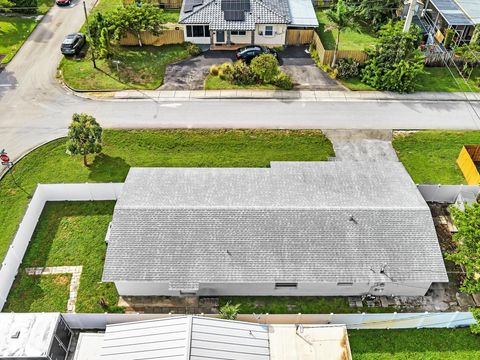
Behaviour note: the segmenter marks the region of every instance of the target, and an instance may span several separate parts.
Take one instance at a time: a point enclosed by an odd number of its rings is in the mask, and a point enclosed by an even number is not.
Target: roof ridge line
[[[341,206],[337,207],[331,206],[278,206],[241,206],[215,205],[209,206],[205,205],[199,206],[192,205],[186,206],[145,206],[141,205],[135,206],[129,205],[131,206],[119,206],[114,210],[136,210],[140,209],[145,210],[161,210],[174,209],[178,210],[193,209],[207,209],[211,210],[216,209],[234,209],[243,210],[254,209],[263,210],[261,209],[270,210],[343,210],[355,210],[359,211],[374,210],[398,211],[403,210],[429,210],[427,206],[388,207],[384,206],[364,206],[360,207],[356,206]]]

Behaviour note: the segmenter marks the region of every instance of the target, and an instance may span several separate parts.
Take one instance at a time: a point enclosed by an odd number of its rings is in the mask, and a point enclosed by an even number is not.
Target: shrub
[[[250,68],[253,73],[264,83],[272,83],[276,77],[280,72],[277,59],[271,54],[263,54],[254,58],[251,62]]]
[[[218,72],[218,77],[219,75],[220,79],[227,81],[232,81],[233,65],[232,63],[228,63],[228,62],[221,65]]]
[[[339,59],[336,66],[335,70],[337,70],[337,77],[340,78],[350,78],[358,76],[360,72],[360,63],[357,61],[353,59],[347,58],[349,59]]]
[[[231,83],[238,85],[252,85],[258,82],[258,78],[251,68],[242,61],[236,61],[233,65],[231,77]]]
[[[35,14],[37,13],[38,1],[36,0],[15,0],[11,2],[15,3],[14,4],[14,8],[13,11],[17,13],[30,14]]]
[[[219,67],[216,65],[212,65],[210,68],[210,74],[213,76],[218,76],[219,74]]]
[[[279,73],[274,80],[273,84],[278,87],[287,90],[289,90],[293,88],[293,83],[291,77],[287,74],[283,72]]]
[[[445,37],[444,40],[444,44],[445,48],[450,49],[455,34],[455,30],[451,28],[448,28],[446,31]]]
[[[241,306],[240,304],[233,305],[229,302],[228,302],[220,308],[219,313],[221,318],[224,319],[230,320],[234,320],[236,319]]]
[[[189,54],[189,55],[193,56],[197,56],[201,54],[202,52],[201,48],[198,45],[188,42],[186,44],[186,49]]]

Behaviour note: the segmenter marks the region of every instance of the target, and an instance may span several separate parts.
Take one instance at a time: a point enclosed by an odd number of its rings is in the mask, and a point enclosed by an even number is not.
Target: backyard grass
[[[375,44],[377,40],[374,33],[366,26],[360,27],[360,32],[353,31],[349,29],[342,31],[340,35],[339,50],[363,50],[367,48],[372,48]],[[318,32],[323,45],[326,50],[334,50],[337,34],[337,30],[325,31],[325,28],[329,22],[323,10],[316,10],[317,18],[319,23]]]
[[[253,85],[236,85],[229,82],[230,81],[222,80],[220,77],[209,74],[206,78],[204,84],[204,90],[228,90],[235,89],[233,90],[242,89],[253,89],[274,90],[280,90],[280,88],[274,85],[269,84]]]
[[[417,77],[416,82],[415,91],[430,92],[476,92],[480,91],[480,70],[475,69],[466,84],[456,70],[452,68],[452,73],[445,67],[425,67],[425,72]],[[362,83],[359,77],[354,77],[356,78],[341,79],[342,84],[351,90],[356,91],[371,91],[376,90],[368,85]]]
[[[70,278],[44,280],[50,276],[37,276],[33,277],[25,273],[25,268],[30,267],[65,266],[83,266],[78,293],[76,307],[76,312],[94,312],[98,313],[107,311],[98,302],[102,299],[110,306],[116,306],[119,298],[113,283],[101,283],[106,248],[105,237],[113,212],[115,201],[95,201],[91,202],[51,202],[46,204],[38,223],[7,301],[4,311],[28,312],[37,311],[66,311]],[[65,287],[67,288],[65,297]]]
[[[219,302],[220,307],[228,303],[241,305],[239,313],[250,314],[254,313],[259,314],[263,313],[276,314],[296,314],[300,313],[304,314],[352,313],[364,312],[368,313],[379,312],[389,312],[400,311],[393,308],[351,308],[346,297],[302,297],[278,296],[270,297],[260,296],[254,297],[239,296],[235,297],[220,297]]]
[[[407,330],[348,330],[349,338],[352,354],[354,360],[465,360],[475,360],[480,358],[480,337],[474,335],[467,329],[409,329]]]
[[[21,18],[6,16],[0,16],[0,55],[6,56],[2,59],[0,58],[0,63],[5,64],[11,60],[37,25],[37,21],[29,18]]]
[[[108,182],[123,182],[131,166],[184,167],[267,167],[271,161],[315,161],[326,160],[334,154],[331,144],[320,131],[246,130],[104,130],[103,153],[95,157],[89,156],[89,168],[83,166],[81,157],[71,157],[65,154],[65,139],[59,139],[34,150],[13,167],[13,172],[8,172],[0,182],[0,217],[2,221],[2,230],[0,234],[0,259],[3,258],[23,215],[29,200],[27,194],[32,194],[37,183]],[[14,178],[21,189],[14,184]]]
[[[421,131],[417,132],[396,132],[392,143],[400,160],[416,183],[445,184],[465,184],[466,182],[461,172],[456,163],[457,158],[463,145],[466,144],[480,144],[480,131]]]
[[[166,67],[168,64],[188,58],[190,56],[184,44],[173,44],[175,45],[153,46],[141,46],[143,47],[131,46],[126,47],[120,46],[114,46],[114,59],[120,61],[117,72],[117,66],[109,60],[103,59],[97,61],[98,70],[94,68],[88,51],[84,59],[77,59],[64,57],[61,61],[59,68],[61,72],[63,79],[68,86],[78,90],[111,90],[134,89],[155,89],[162,85]]]

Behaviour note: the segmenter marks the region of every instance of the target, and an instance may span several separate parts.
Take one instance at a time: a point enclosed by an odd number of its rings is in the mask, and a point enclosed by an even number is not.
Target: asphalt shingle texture
[[[383,264],[387,264],[388,275],[396,281],[447,281],[445,269],[429,208],[401,164],[396,162],[341,162],[273,162],[270,168],[131,168],[114,212],[103,276],[103,281],[116,281],[123,280],[169,282],[171,289],[196,289],[199,283],[254,282],[353,282],[386,281],[379,271]]]

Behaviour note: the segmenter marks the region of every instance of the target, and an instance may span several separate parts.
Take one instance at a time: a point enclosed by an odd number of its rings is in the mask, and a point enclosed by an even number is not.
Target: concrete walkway
[[[162,101],[173,101],[178,100],[187,101],[192,100],[215,99],[236,100],[234,99],[287,100],[293,100],[315,102],[347,102],[370,101],[400,101],[443,102],[464,101],[480,102],[480,94],[476,93],[449,93],[427,92],[418,92],[410,94],[400,94],[387,92],[371,91],[324,91],[302,90],[297,91],[253,90],[160,90],[156,91],[140,90],[125,90],[127,91],[107,92],[100,92],[96,93],[90,92],[75,93],[76,95],[90,99],[103,100],[119,99],[123,100],[134,99],[144,99]]]

